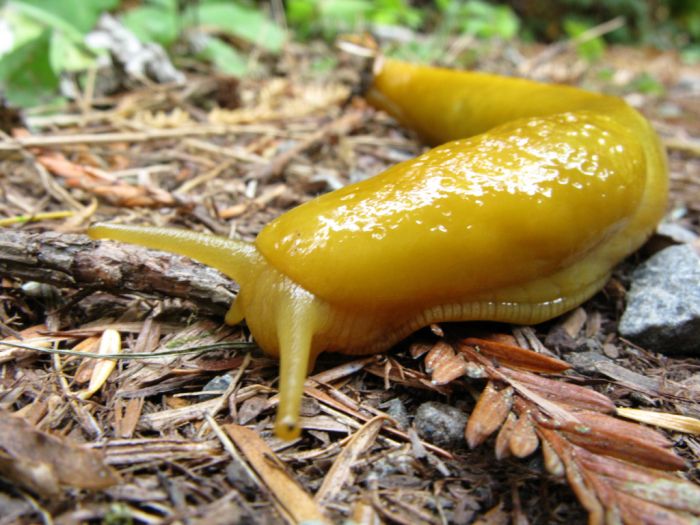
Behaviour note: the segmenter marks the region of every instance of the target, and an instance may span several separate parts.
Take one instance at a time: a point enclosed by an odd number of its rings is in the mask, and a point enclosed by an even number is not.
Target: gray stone
[[[698,353],[700,349],[700,258],[690,245],[678,245],[666,249],[654,255],[633,273],[631,286],[627,299],[628,303],[619,325],[620,334],[647,349],[668,354],[689,353]]]
[[[417,410],[414,422],[417,432],[421,438],[438,446],[453,448],[459,446],[464,445],[464,431],[467,420],[467,415],[459,409],[443,403],[435,402],[425,402]]]
[[[212,392],[212,394],[206,394],[204,393],[200,394],[200,399],[205,400],[213,399],[222,395],[232,383],[233,378],[229,373],[213,377],[202,389],[202,392]]]

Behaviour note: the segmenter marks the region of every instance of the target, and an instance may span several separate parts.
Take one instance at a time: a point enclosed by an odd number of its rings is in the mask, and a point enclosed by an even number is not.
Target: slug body
[[[437,147],[414,159],[395,165],[377,176],[320,197],[290,211],[268,224],[252,244],[180,230],[98,224],[88,232],[95,238],[110,238],[184,254],[221,270],[240,284],[240,293],[225,319],[230,324],[245,320],[260,347],[281,359],[280,396],[276,433],[289,438],[299,433],[298,416],[306,372],[321,351],[366,354],[381,352],[420,327],[439,321],[488,320],[527,324],[545,321],[579,305],[604,285],[613,266],[645,242],[666,208],[667,172],[664,152],[648,121],[621,100],[572,88],[469,72],[460,72],[387,61],[382,63],[367,96],[373,105],[385,110]]]

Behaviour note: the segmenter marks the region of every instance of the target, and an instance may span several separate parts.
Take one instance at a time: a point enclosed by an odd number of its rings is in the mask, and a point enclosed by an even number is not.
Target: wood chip
[[[289,523],[298,523],[309,520],[315,520],[321,523],[328,523],[328,522],[320,507],[314,500],[287,471],[285,466],[277,457],[273,451],[267,444],[256,432],[245,427],[233,424],[223,425],[224,429],[271,493],[283,514],[287,519]]]

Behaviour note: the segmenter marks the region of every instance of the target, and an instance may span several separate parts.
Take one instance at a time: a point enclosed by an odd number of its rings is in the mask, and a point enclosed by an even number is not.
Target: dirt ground
[[[87,225],[98,220],[182,227],[250,240],[274,217],[314,196],[376,173],[424,150],[425,146],[386,115],[375,111],[350,93],[359,83],[358,62],[323,46],[292,46],[259,77],[240,81],[191,72],[186,86],[137,85],[117,95],[89,94],[60,116],[25,115],[21,125],[6,108],[0,154],[0,241],[0,339],[48,350],[70,350],[62,355],[0,344],[0,523],[270,523],[351,519],[359,523],[582,523],[602,509],[615,509],[627,522],[656,513],[656,523],[689,523],[698,497],[700,442],[695,434],[612,424],[607,403],[700,418],[700,358],[655,355],[620,339],[616,332],[631,268],[670,241],[659,237],[621,266],[603,292],[566,317],[534,327],[463,323],[425,329],[387,354],[360,359],[327,354],[319,360],[305,391],[303,437],[288,443],[276,439],[271,430],[276,402],[277,364],[258,350],[244,327],[223,325],[223,314],[237,287],[222,276],[178,257],[108,244],[100,246],[83,236]],[[596,65],[584,62],[569,48],[507,45],[476,49],[474,68],[572,84],[620,95],[651,119],[669,151],[674,221],[700,234],[700,67],[683,65],[675,53],[612,47]],[[543,408],[518,385],[525,385],[564,406],[589,409],[590,427],[613,429],[592,445],[547,427],[534,415]],[[413,422],[419,407],[430,400],[455,407],[474,419],[466,439],[449,440],[438,431],[431,443]],[[598,349],[621,367],[602,373],[562,372],[567,356],[584,348]],[[80,357],[81,352],[119,353],[131,358],[115,360]],[[491,432],[475,425],[502,414]],[[641,485],[658,490],[638,500]],[[456,378],[446,373],[457,364],[465,367]],[[506,371],[494,371],[492,358],[500,360]],[[542,382],[540,372],[553,373],[551,382]],[[554,398],[555,383],[567,385]],[[522,347],[505,358],[500,351]],[[11,220],[29,215],[37,221]]]

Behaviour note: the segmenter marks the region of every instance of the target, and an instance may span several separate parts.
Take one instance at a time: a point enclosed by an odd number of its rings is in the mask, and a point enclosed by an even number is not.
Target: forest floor
[[[466,323],[428,328],[386,354],[360,360],[331,354],[321,356],[306,387],[303,437],[287,443],[272,435],[278,364],[257,350],[244,327],[223,325],[222,314],[237,288],[220,275],[178,258],[130,247],[100,246],[83,236],[88,225],[99,220],[182,227],[250,240],[275,216],[317,195],[379,172],[426,149],[424,145],[385,114],[370,109],[360,97],[346,103],[359,80],[358,63],[323,46],[291,46],[266,75],[242,81],[193,73],[185,86],[138,85],[117,95],[99,96],[89,88],[69,112],[51,116],[2,114],[5,134],[0,141],[0,217],[8,218],[0,229],[0,341],[78,352],[68,356],[0,345],[0,525],[15,523],[269,523],[352,519],[359,523],[584,523],[587,509],[600,504],[629,510],[634,504],[614,488],[601,489],[581,464],[577,483],[566,451],[579,450],[527,418],[538,404],[515,387],[512,421],[531,421],[528,435],[543,452],[503,445],[504,431],[475,448],[436,434],[432,444],[413,423],[418,407],[432,400],[471,414],[486,380],[461,377],[438,381],[426,371],[424,349],[432,363],[446,352],[450,360],[489,341],[545,352],[545,369],[583,349],[596,348],[622,366],[604,372],[573,371],[555,380],[597,391],[618,405],[700,417],[700,358],[655,355],[620,339],[616,332],[630,270],[667,240],[658,238],[622,265],[604,291],[562,319],[532,327]],[[596,65],[587,64],[569,47],[504,45],[479,48],[476,69],[577,85],[622,96],[650,118],[669,150],[673,220],[700,234],[700,67],[683,65],[675,53],[611,47]],[[697,488],[700,440],[692,434],[662,431],[690,467],[681,477]],[[659,466],[622,454],[636,479],[654,480]],[[79,352],[121,353],[130,359],[97,361]],[[466,337],[481,340],[460,353]],[[163,353],[145,360],[131,354]],[[554,344],[564,332],[569,344]],[[492,365],[475,361],[483,372]],[[592,463],[604,454],[591,451]]]

